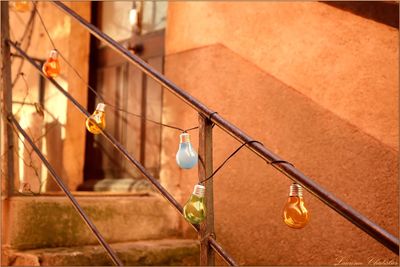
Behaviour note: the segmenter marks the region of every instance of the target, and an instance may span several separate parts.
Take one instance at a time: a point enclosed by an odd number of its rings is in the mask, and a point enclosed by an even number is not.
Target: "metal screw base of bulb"
[[[301,187],[302,186],[296,183],[293,183],[290,187],[289,196],[293,196],[302,197],[303,195],[303,188]]]

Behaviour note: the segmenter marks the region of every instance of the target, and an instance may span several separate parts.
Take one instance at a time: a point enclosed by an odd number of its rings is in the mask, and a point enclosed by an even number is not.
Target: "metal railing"
[[[259,143],[254,142],[245,145],[252,151],[268,163],[279,162],[271,165],[289,178],[303,186],[304,188],[352,223],[364,231],[398,255],[399,247],[399,240],[385,230],[374,223],[344,202],[305,175],[299,170],[292,165],[288,164],[277,155]],[[52,2],[59,8],[77,21],[99,39],[103,41],[113,49],[139,68],[145,73],[161,85],[173,93],[202,115],[238,140],[243,143],[255,140],[231,123],[186,92],[153,68],[139,57],[133,54],[116,41],[104,33],[92,24],[88,22],[74,11],[58,0]]]
[[[124,155],[129,162],[136,166],[143,175],[150,180],[150,181],[167,201],[172,204],[175,209],[181,214],[183,214],[183,209],[181,205],[176,200],[160,183],[157,179],[153,177],[147,169],[134,158],[130,155],[128,151],[111,135],[105,130],[101,134],[120,152]],[[55,86],[60,92],[66,96],[81,113],[82,113],[87,119],[90,115],[87,110],[75,99],[60,85],[53,79],[46,76],[44,74],[41,70],[41,66],[39,65],[31,58],[20,48],[12,42],[8,41],[9,46],[10,45],[32,65],[38,72]],[[206,242],[211,247],[230,265],[237,265],[231,256],[225,251],[221,247],[212,235],[210,235],[201,242]],[[194,229],[199,232],[201,231],[200,226],[191,224]],[[15,124],[17,120],[11,120],[11,122]]]
[[[180,88],[146,63],[96,27],[85,20],[71,9],[59,1],[52,1],[56,6],[76,20],[98,38],[106,43],[149,76],[161,85],[172,92],[199,113],[199,135],[200,139],[199,146],[199,155],[201,164],[199,164],[199,180],[203,179],[212,173],[212,124],[215,124],[242,143],[246,143],[249,149],[292,180],[298,183],[328,206],[396,254],[399,252],[399,240],[395,237],[323,188],[293,166],[284,161],[278,156],[259,143],[251,142],[252,138],[218,114]],[[192,225],[195,230],[199,232],[200,238],[200,265],[214,265],[213,249],[230,265],[237,265],[230,255],[217,243],[213,234],[213,214],[212,179],[206,182],[206,196],[208,209],[207,214],[207,221],[200,226]],[[139,170],[176,209],[182,215],[182,207],[142,165],[128,153],[126,149],[112,136],[106,131],[101,132],[109,142],[127,158],[130,162],[136,166]],[[78,108],[87,118],[90,114],[77,101],[54,80],[43,75],[40,67],[26,53],[13,43],[8,41],[20,55],[27,59],[31,64]],[[15,119],[10,118],[11,123],[18,125]]]
[[[51,174],[57,184],[67,197],[77,211],[80,216],[105,250],[110,257],[114,264],[118,266],[123,266],[122,262],[110,246],[105,240],[97,228],[93,223],[74,197],[65,184],[62,179],[55,171],[51,165],[32,139],[23,129],[15,118],[15,117],[9,114],[8,118],[9,122],[14,124],[18,132],[22,134],[25,139],[31,146],[40,159]]]

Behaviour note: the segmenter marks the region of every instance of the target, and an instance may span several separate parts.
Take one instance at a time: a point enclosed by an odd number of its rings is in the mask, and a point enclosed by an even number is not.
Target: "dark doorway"
[[[106,129],[112,135],[128,150],[130,154],[149,170],[154,177],[159,177],[161,144],[161,129],[159,125],[145,119],[161,122],[162,102],[162,88],[154,81],[143,73],[135,66],[127,61],[110,48],[94,41],[91,46],[90,82],[92,87],[110,103],[116,107],[137,115],[128,114],[111,107],[106,107]],[[142,178],[138,171],[101,135],[93,135],[87,132],[84,174],[84,182],[78,190],[91,191],[108,191],[108,187],[116,189],[111,191],[131,191],[131,185]],[[120,41],[125,47],[136,47],[136,54],[160,72],[163,72],[164,48],[164,30],[158,30]],[[89,111],[93,111],[99,100],[89,91],[88,106]],[[99,14],[99,4],[93,4],[93,15]],[[98,24],[94,15],[93,24]]]

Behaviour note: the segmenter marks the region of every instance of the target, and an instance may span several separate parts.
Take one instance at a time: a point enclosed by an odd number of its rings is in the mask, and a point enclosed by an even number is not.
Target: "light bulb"
[[[137,23],[137,18],[138,14],[137,9],[133,8],[132,8],[129,13],[129,21],[131,26],[135,26]]]
[[[99,103],[96,108],[96,109],[92,115],[86,119],[86,126],[87,130],[93,134],[100,134],[102,129],[103,130],[104,130],[106,125],[105,116],[105,104],[103,103]]]
[[[190,141],[190,136],[188,133],[184,132],[185,133],[180,134],[180,140],[179,149],[177,153],[176,154],[176,161],[179,166],[183,169],[190,169],[197,163],[198,159],[198,155],[192,146],[191,142]]]
[[[30,6],[29,1],[12,1],[11,4],[12,9],[18,12],[26,12],[30,10]]]
[[[20,187],[18,191],[18,192],[23,193],[28,193],[32,192],[31,189],[31,185],[27,182],[20,182]]]
[[[289,197],[287,202],[284,208],[283,215],[285,224],[292,228],[299,229],[305,227],[308,222],[310,218],[310,215],[305,206],[302,192],[302,188],[298,183],[293,183],[290,187]]]
[[[58,58],[58,52],[55,50],[51,50],[50,53],[49,57],[43,65],[42,70],[45,75],[52,78],[57,77],[60,73],[60,64]]]
[[[189,199],[183,208],[183,210],[184,218],[189,222],[193,224],[198,224],[202,222],[205,218],[206,216],[204,193],[205,195],[205,187],[201,185],[197,184],[194,188],[193,192]]]

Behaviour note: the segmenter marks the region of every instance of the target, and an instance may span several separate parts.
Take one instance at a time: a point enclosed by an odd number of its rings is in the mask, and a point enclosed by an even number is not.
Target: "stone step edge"
[[[13,248],[23,250],[56,247],[68,247],[98,244],[96,239],[76,211],[65,197],[31,197],[23,198],[10,198],[10,208],[6,231],[9,235],[7,239],[9,245]],[[104,239],[112,243],[154,239],[174,238],[180,235],[179,222],[179,215],[171,205],[162,197],[154,195],[143,197],[121,197],[117,196],[109,197],[77,197],[77,200],[90,219],[103,235]]]
[[[130,242],[114,243],[110,245],[116,252],[123,262],[128,265],[197,265],[199,256],[199,241],[190,239],[162,239],[158,240],[143,240]],[[112,265],[111,261],[103,248],[99,245],[84,245],[86,246],[46,248],[25,250],[17,250],[11,249],[7,250],[3,250],[2,261],[2,265],[11,266],[37,266],[46,265],[59,266],[78,265],[82,266],[91,265]]]

